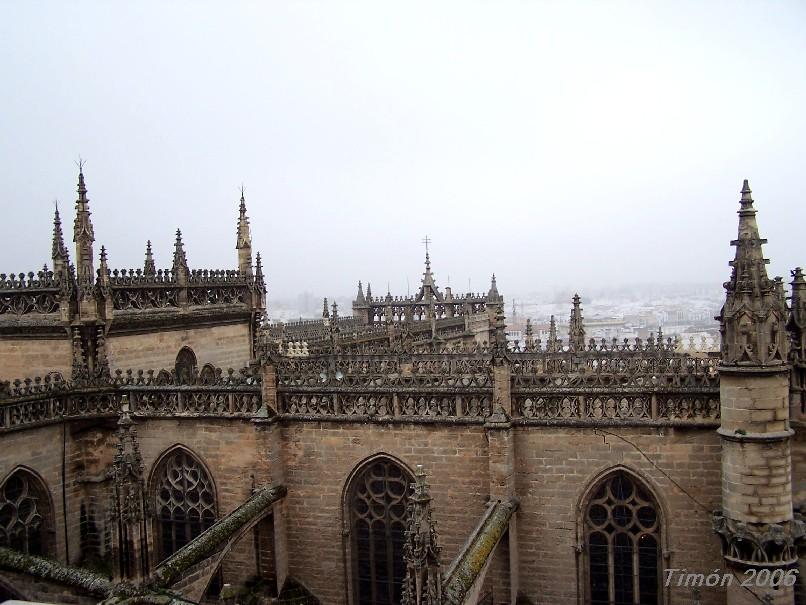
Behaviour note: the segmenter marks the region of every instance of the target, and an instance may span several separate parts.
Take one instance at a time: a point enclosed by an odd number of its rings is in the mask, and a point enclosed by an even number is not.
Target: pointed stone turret
[[[239,217],[237,229],[237,237],[236,248],[238,252],[239,271],[244,275],[252,276],[252,244],[250,227],[246,209],[243,186],[241,192],[239,211]]]
[[[58,277],[62,276],[69,266],[69,254],[64,242],[63,233],[58,206],[57,204],[54,212],[53,229],[52,256],[54,274]]]
[[[372,294],[371,285],[368,281],[367,288],[366,298],[367,302],[372,302]]]
[[[421,287],[418,294],[415,298],[416,301],[427,300],[432,301],[436,300],[441,302],[443,298],[436,284],[434,275],[431,270],[431,265],[429,252],[426,250],[425,265],[425,269],[421,283]]]
[[[371,310],[366,298],[365,299],[362,283],[359,279],[358,286],[358,290],[356,298],[352,303],[352,310],[353,316],[361,325],[368,325],[371,320]]]
[[[503,298],[500,294],[497,288],[497,283],[495,274],[493,272],[491,279],[491,285],[487,295],[488,301],[503,301]]]
[[[402,598],[403,605],[433,605],[442,602],[441,548],[438,544],[436,523],[432,518],[430,489],[426,481],[426,475],[422,465],[417,465],[415,479],[408,502],[408,521],[405,533],[404,556],[406,567]]]
[[[573,298],[573,305],[570,318],[569,327],[569,345],[572,351],[585,351],[585,331],[583,321],[582,310],[580,305],[581,300],[578,294],[575,294]]]
[[[787,345],[784,328],[787,317],[782,280],[769,280],[761,246],[767,241],[760,237],[749,183],[744,180],[739,211],[738,238],[731,243],[736,249],[730,280],[725,283],[726,299],[719,317],[722,339],[722,356],[719,368],[722,474],[722,510],[714,514],[714,529],[721,538],[726,566],[731,574],[741,574],[748,568],[767,569],[774,575],[779,568],[784,572],[797,561],[798,542],[806,532],[802,522],[793,519],[791,431],[789,424],[790,373],[787,364]],[[746,588],[728,586],[727,605],[743,605],[748,602]],[[775,603],[793,603],[792,587],[782,586],[775,593]]]
[[[736,248],[735,257],[730,263],[732,271],[730,280],[724,284],[726,291],[726,299],[718,319],[721,325],[722,339],[722,354],[721,365],[727,366],[766,367],[786,364],[787,344],[783,327],[787,319],[786,303],[782,299],[782,283],[779,287],[775,281],[768,278],[766,267],[769,261],[763,257],[762,245],[768,241],[760,237],[750,187],[746,179],[742,187],[739,215],[738,238],[730,243]]]
[[[325,319],[329,319],[330,316],[328,303],[328,299],[325,297],[323,300],[323,305],[322,318]]]
[[[76,214],[74,224],[74,234],[73,238],[76,248],[76,262],[77,278],[80,287],[83,286],[85,290],[91,287],[95,280],[93,244],[94,240],[94,229],[90,218],[89,201],[83,171],[83,164],[81,164],[78,179],[78,197],[76,201]]]
[[[147,240],[147,244],[146,248],[144,268],[144,274],[148,276],[152,276],[156,274],[156,267],[153,255],[152,248],[151,240]]]
[[[552,352],[556,352],[559,348],[559,346],[555,316],[551,315],[550,319],[549,330],[549,334],[548,338],[547,347],[548,351]]]

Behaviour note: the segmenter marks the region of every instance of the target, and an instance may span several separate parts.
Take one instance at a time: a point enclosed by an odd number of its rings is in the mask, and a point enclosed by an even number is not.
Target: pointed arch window
[[[217,516],[215,492],[213,484],[207,472],[198,460],[186,450],[180,448],[169,454],[161,463],[155,474],[155,509],[158,526],[157,536],[159,559],[164,560],[213,525]]]
[[[588,603],[592,605],[660,605],[661,559],[660,555],[661,521],[658,506],[646,488],[630,475],[622,471],[618,471],[603,479],[594,490],[584,510],[584,526],[587,578]]]
[[[187,383],[192,381],[196,374],[197,368],[197,360],[195,354],[191,348],[187,347],[183,347],[177,355],[175,363],[175,371],[178,383]]]
[[[40,480],[30,472],[20,469],[9,476],[0,487],[0,546],[8,547],[24,553],[36,555],[49,555],[49,528],[52,521],[48,492]]]
[[[393,605],[401,602],[402,587],[405,574],[405,564],[403,558],[403,548],[405,537],[408,487],[413,480],[408,472],[390,458],[378,458],[368,463],[353,479],[348,493],[351,545],[354,605]]]

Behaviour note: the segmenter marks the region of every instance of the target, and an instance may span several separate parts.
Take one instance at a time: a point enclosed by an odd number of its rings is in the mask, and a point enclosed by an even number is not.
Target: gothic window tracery
[[[658,605],[660,601],[660,551],[661,523],[659,509],[648,490],[632,477],[623,471],[617,471],[600,482],[586,506],[583,523],[585,536],[588,602],[592,605]]]
[[[177,378],[180,383],[184,383],[191,382],[196,373],[197,365],[197,360],[193,351],[188,347],[183,347],[177,355],[175,363],[175,370]]]
[[[210,527],[215,521],[217,515],[215,493],[212,481],[199,461],[184,449],[177,449],[164,459],[156,473],[154,486],[156,504],[155,508],[158,527],[157,534],[160,560],[165,559]]]
[[[11,475],[0,487],[0,546],[8,547],[27,554],[48,555],[48,529],[50,521],[50,507],[47,492],[40,480],[27,471],[20,469]]]
[[[405,570],[403,551],[405,537],[408,485],[413,481],[408,473],[391,459],[380,458],[370,462],[353,480],[349,493],[349,509],[354,597],[354,605],[391,605],[400,603]]]

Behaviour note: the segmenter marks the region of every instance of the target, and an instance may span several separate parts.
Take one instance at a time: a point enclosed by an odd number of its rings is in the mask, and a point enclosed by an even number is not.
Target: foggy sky
[[[71,240],[78,156],[83,157],[98,251],[105,244],[111,267],[142,267],[146,239],[152,239],[158,267],[170,267],[175,228],[182,227],[189,265],[194,268],[236,268],[235,233],[240,183],[244,183],[255,249],[262,251],[271,299],[310,290],[331,296],[353,294],[357,280],[372,281],[374,293],[414,291],[422,273],[423,236],[432,237],[431,253],[438,284],[486,291],[492,271],[506,297],[560,285],[577,289],[632,282],[723,282],[728,278],[742,179],[750,178],[771,273],[789,278],[789,269],[806,263],[803,235],[806,212],[806,4],[799,2],[343,2],[201,3],[19,2],[0,2],[0,172],[0,272],[35,270],[50,261],[53,200],[59,199],[67,240]]]

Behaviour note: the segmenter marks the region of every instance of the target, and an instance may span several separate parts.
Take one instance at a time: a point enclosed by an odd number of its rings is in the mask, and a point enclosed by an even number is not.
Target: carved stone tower
[[[722,540],[726,566],[739,579],[728,588],[728,605],[756,603],[766,598],[772,603],[792,605],[794,596],[792,587],[741,587],[747,569],[786,569],[797,561],[796,543],[803,525],[793,520],[790,442],[793,431],[789,427],[789,368],[787,364],[786,303],[778,280],[768,279],[761,245],[767,242],[760,237],[748,181],[744,181],[739,214],[738,238],[731,243],[736,249],[730,280],[725,283],[726,299],[719,318],[722,335],[720,375],[721,426],[718,430],[722,443],[722,511],[715,514],[715,528]]]

